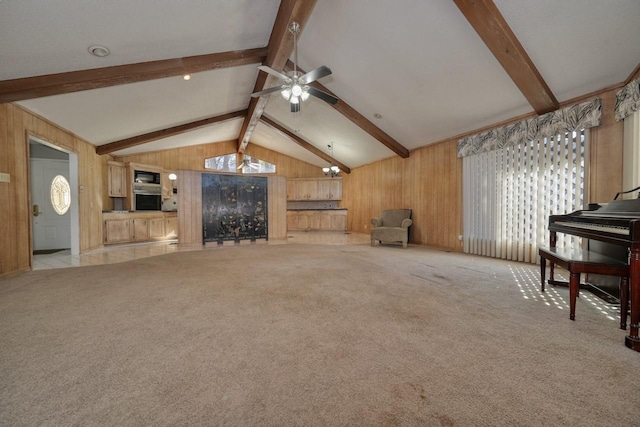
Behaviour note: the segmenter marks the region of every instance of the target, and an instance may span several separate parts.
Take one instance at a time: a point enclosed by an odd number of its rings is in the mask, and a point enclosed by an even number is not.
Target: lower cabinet
[[[178,236],[178,218],[176,217],[166,217],[164,221],[165,221],[165,238],[170,239],[176,239]]]
[[[144,241],[149,240],[149,235],[148,220],[143,218],[137,218],[131,220],[133,225],[133,241]]]
[[[165,237],[165,220],[164,216],[159,218],[153,218],[149,220],[148,231],[148,235],[149,239],[154,240],[163,240]]]
[[[127,242],[131,241],[131,234],[130,219],[111,219],[104,221],[104,237],[105,243],[120,243]]]
[[[149,215],[132,213],[115,214],[103,213],[104,221],[104,243],[109,244],[133,242],[138,242],[171,239],[176,239],[178,235],[178,219],[176,214],[166,214],[162,216],[149,216]]]
[[[289,231],[346,231],[347,217],[347,210],[313,210],[311,211],[287,211],[287,225]]]

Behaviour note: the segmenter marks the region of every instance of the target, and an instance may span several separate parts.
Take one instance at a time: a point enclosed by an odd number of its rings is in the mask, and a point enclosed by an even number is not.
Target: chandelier
[[[322,168],[324,175],[331,176],[332,178],[336,176],[337,176],[340,171],[339,167],[335,165],[331,162],[329,166],[328,167],[324,167]],[[333,142],[332,144],[328,144],[328,148],[331,154],[332,159],[334,157],[333,152]]]

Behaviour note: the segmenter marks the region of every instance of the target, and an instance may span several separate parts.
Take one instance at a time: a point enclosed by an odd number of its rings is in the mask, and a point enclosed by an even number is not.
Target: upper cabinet
[[[318,180],[318,185],[317,194],[319,200],[342,200],[342,178],[331,178],[329,179]]]
[[[126,181],[126,170],[124,164],[119,162],[109,161],[108,164],[108,193],[109,197],[126,197],[127,188]]]
[[[338,200],[342,200],[342,179],[338,177],[334,178],[307,178],[291,179],[287,180],[287,200],[294,201]]]

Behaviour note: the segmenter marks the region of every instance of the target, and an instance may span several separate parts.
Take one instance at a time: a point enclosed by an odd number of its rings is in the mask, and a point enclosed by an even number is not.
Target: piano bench
[[[620,308],[621,318],[620,329],[626,329],[627,311],[629,300],[629,265],[622,261],[590,250],[539,247],[539,252],[541,268],[541,291],[545,292],[546,259],[551,262],[551,284],[553,280],[553,264],[557,265],[568,271],[570,275],[569,287],[570,291],[570,319],[575,321],[575,307],[580,285],[580,274],[585,273],[608,275],[620,277]]]

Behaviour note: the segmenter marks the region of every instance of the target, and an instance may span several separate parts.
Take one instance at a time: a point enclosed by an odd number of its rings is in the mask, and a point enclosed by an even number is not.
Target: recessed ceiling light
[[[88,51],[93,55],[99,57],[105,57],[109,55],[110,53],[109,49],[103,46],[96,45],[88,47]]]
[[[374,116],[375,118],[379,119],[383,117],[380,113],[375,113]]]
[[[185,74],[183,77],[183,79],[187,81],[191,79],[191,75],[189,74]]]

